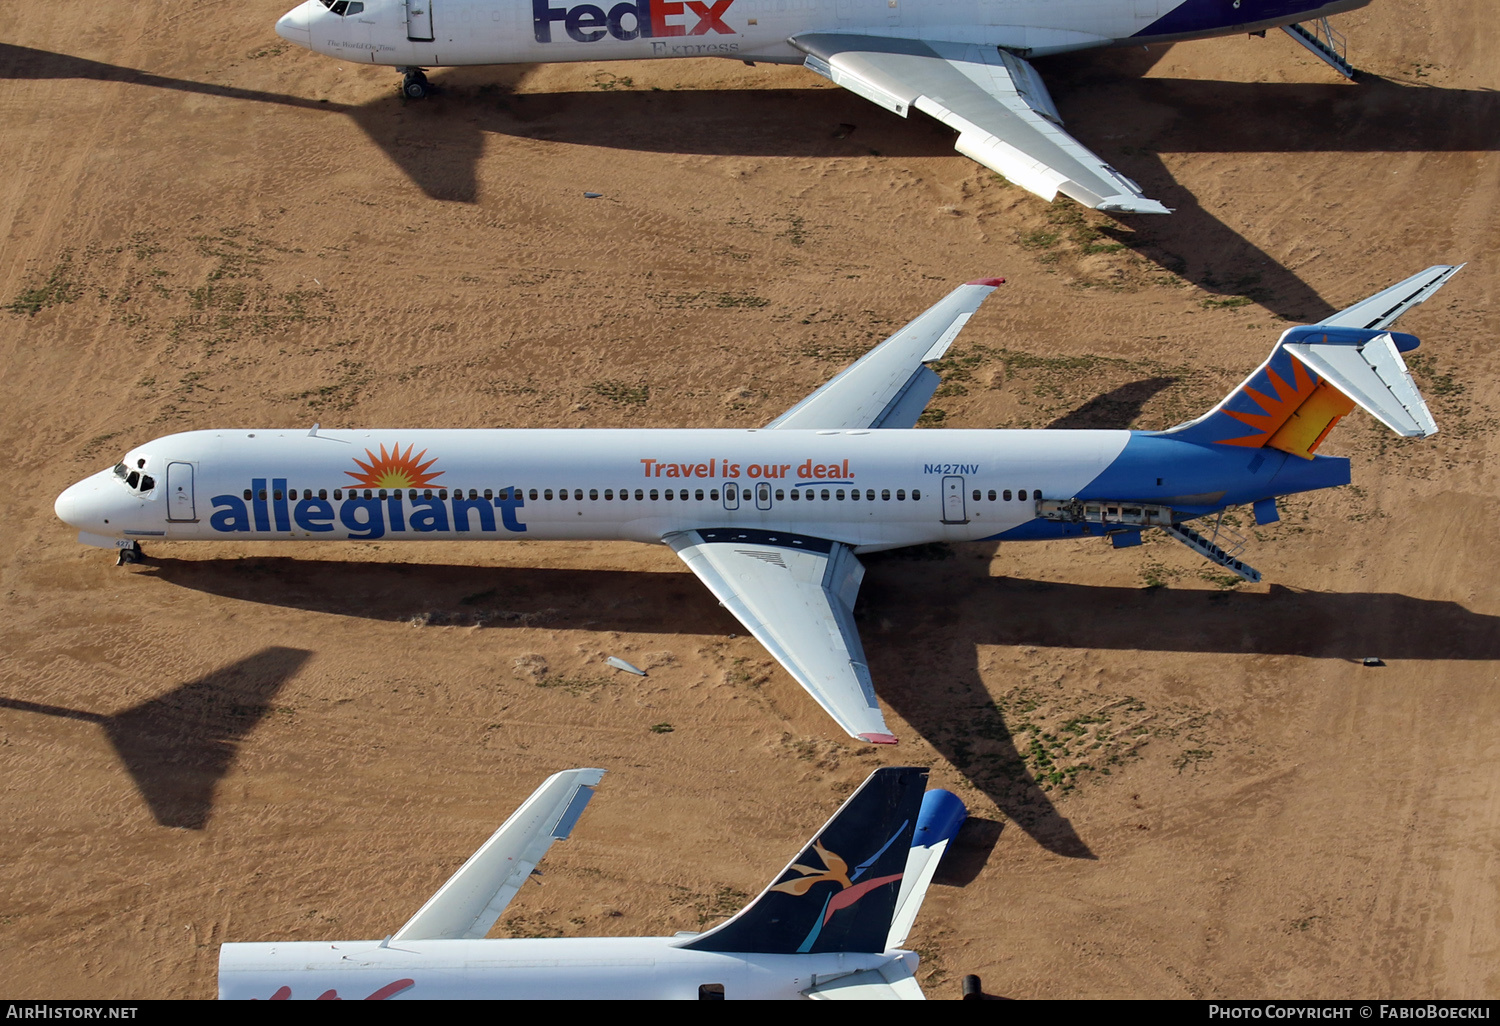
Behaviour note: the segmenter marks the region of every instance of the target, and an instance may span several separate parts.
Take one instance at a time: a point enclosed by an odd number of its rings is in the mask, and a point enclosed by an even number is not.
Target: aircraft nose
[[[283,15],[276,23],[275,30],[280,37],[299,46],[310,48],[310,13],[307,9],[308,4],[302,4]]]
[[[79,482],[64,490],[57,498],[54,505],[55,514],[64,522],[78,529],[104,534],[116,531],[115,526],[108,523],[110,512],[108,498],[97,475]]]

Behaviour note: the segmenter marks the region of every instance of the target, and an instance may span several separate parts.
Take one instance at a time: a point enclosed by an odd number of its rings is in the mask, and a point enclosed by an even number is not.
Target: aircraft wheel
[[[405,97],[412,100],[420,100],[426,98],[430,93],[430,87],[425,75],[419,72],[406,74],[403,79],[402,92]]]
[[[134,542],[130,547],[118,549],[117,566],[138,564],[142,561],[143,553],[138,542]]]

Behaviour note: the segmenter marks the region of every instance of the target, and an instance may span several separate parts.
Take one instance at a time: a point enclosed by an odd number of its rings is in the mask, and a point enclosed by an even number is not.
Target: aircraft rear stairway
[[[1355,69],[1346,58],[1347,42],[1345,37],[1334,29],[1326,17],[1306,24],[1297,23],[1281,26],[1286,33],[1346,78],[1352,80],[1355,75]]]

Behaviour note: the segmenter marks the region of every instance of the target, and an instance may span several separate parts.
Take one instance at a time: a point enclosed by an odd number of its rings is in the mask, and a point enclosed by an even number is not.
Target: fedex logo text
[[[608,8],[588,3],[565,7],[551,7],[551,0],[532,0],[535,39],[539,43],[552,43],[552,23],[561,21],[568,37],[577,42],[595,42],[608,34],[620,42],[638,39],[704,35],[709,33],[736,34],[722,19],[734,0],[626,0]],[[684,11],[698,20],[692,25],[668,23],[667,19],[684,15]]]

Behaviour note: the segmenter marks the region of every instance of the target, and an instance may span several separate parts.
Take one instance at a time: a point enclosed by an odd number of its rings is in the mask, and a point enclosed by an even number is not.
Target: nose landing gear
[[[413,100],[420,100],[429,96],[432,90],[423,70],[415,67],[398,68],[403,73],[402,90],[403,97]]]
[[[139,564],[145,558],[139,541],[133,541],[127,546],[118,548],[117,566]]]

